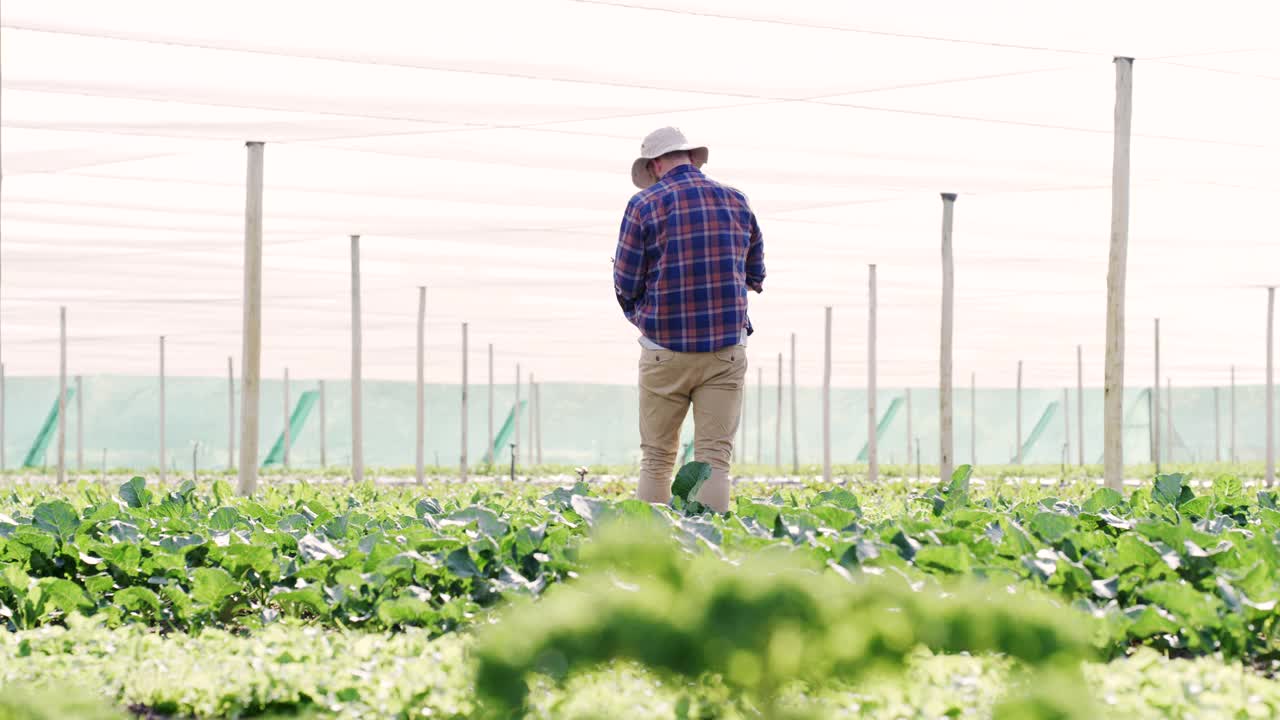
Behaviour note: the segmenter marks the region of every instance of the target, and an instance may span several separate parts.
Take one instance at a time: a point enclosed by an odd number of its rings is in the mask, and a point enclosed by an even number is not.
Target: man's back
[[[657,183],[631,197],[623,220],[614,267],[616,292],[627,318],[654,344],[678,352],[709,352],[739,343],[743,334],[752,332],[747,313],[747,289],[761,291],[765,274],[762,237],[755,217],[743,193],[710,180],[691,164],[673,169]]]

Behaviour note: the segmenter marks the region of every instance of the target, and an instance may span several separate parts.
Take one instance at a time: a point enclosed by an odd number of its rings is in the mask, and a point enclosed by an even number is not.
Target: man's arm
[[[647,271],[645,250],[647,233],[636,199],[632,198],[627,207],[620,228],[618,244],[613,264],[615,291],[620,306],[628,317],[633,312],[635,304],[645,295],[645,278]]]
[[[746,275],[747,287],[759,293],[763,293],[763,283],[766,275],[762,234],[755,215],[751,211],[751,232],[746,263]]]

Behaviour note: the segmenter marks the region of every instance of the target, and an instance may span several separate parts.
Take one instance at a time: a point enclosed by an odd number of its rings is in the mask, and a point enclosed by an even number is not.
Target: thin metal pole
[[[976,467],[977,463],[976,442],[976,430],[977,426],[976,413],[976,372],[971,372],[970,414],[970,461],[971,465]]]
[[[832,361],[832,306],[826,306],[825,311],[823,383],[822,392],[822,427],[823,449],[823,480],[828,483],[832,481],[831,452],[831,433],[830,429],[831,409],[830,395],[831,387]]]
[[[468,456],[467,452],[468,438],[468,400],[469,390],[468,371],[469,367],[468,360],[469,347],[468,342],[468,323],[464,322],[462,326],[462,371],[461,394],[460,437],[461,444],[460,451],[460,479],[465,482],[468,478]]]
[[[165,480],[167,463],[166,458],[166,435],[165,431],[166,421],[166,391],[165,356],[165,336],[161,335],[159,339],[159,452],[160,458],[159,479],[162,484]]]
[[[940,430],[941,436],[940,467],[940,479],[945,482],[951,478],[954,467],[953,425],[953,381],[952,374],[954,299],[954,271],[952,237],[954,205],[957,196],[953,193],[943,193],[942,264],[942,304],[940,366]]]
[[[363,440],[362,385],[362,313],[361,308],[359,235],[351,235],[351,329],[352,333],[351,356],[351,430],[352,436],[351,459],[352,483],[364,482]]]
[[[5,375],[3,363],[0,363],[0,472],[7,468],[5,449],[5,423],[4,419],[7,400],[7,396],[5,386]]]
[[[756,465],[763,465],[763,368],[758,368],[758,378],[756,402],[757,409],[756,446]]]
[[[1064,387],[1063,392],[1062,408],[1064,428],[1064,464],[1069,462],[1071,441],[1071,426],[1069,408],[1069,390]]]
[[[248,142],[247,147],[248,160],[246,190],[244,284],[242,339],[240,433],[240,459],[238,471],[238,493],[247,497],[256,491],[258,477],[259,396],[261,349],[262,233],[264,146],[262,142]]]
[[[1275,287],[1268,287],[1267,327],[1266,334],[1267,347],[1266,352],[1266,441],[1265,445],[1266,457],[1266,481],[1268,486],[1274,485],[1276,480],[1275,459],[1275,396],[1274,373],[1274,343]]]
[[[792,460],[793,474],[799,475],[797,409],[797,389],[796,348],[796,334],[792,332],[791,337],[790,391],[791,409],[791,426]]]
[[[868,292],[869,296],[868,315],[868,361],[867,398],[868,432],[867,446],[868,452],[868,482],[874,483],[878,481],[877,413],[876,400],[877,387],[876,348],[876,340],[877,330],[876,326],[877,304],[876,279],[876,265],[871,263],[868,267]]]
[[[283,444],[282,465],[285,470],[289,469],[290,465],[291,436],[289,382],[289,377],[288,368],[285,368],[283,378],[283,411],[284,409],[283,422],[284,427],[283,434]]]
[[[66,397],[67,389],[66,366],[66,309],[63,305],[59,310],[60,333],[59,350],[59,390],[58,401],[59,405],[58,420],[57,465],[57,482],[60,484],[66,481],[65,453],[66,447]]]
[[[228,382],[228,469],[235,470],[235,446],[236,442],[235,423],[235,395],[233,361],[232,356],[227,356]]]
[[[1082,357],[1082,345],[1077,345],[1077,453],[1079,466],[1083,467],[1085,463],[1084,436],[1084,408]]]
[[[777,412],[775,418],[775,454],[774,458],[777,472],[780,476],[783,471],[782,448],[783,408],[784,399],[783,380],[783,354],[779,352],[777,366]]]
[[[1133,58],[1116,57],[1116,97],[1114,117],[1111,236],[1107,282],[1106,360],[1104,398],[1105,411],[1104,434],[1104,479],[1107,486],[1118,491],[1122,490],[1124,472],[1123,441],[1124,343],[1125,324],[1124,320],[1129,214],[1131,122],[1132,115]]]
[[[78,474],[83,474],[84,470],[83,451],[83,384],[81,375],[75,376],[76,398],[76,410],[77,424],[76,431],[77,435],[76,446],[76,468]]]
[[[1221,463],[1221,430],[1220,426],[1221,422],[1220,397],[1220,388],[1216,386],[1213,389],[1214,411],[1215,456],[1215,463]]]
[[[913,413],[912,412],[911,388],[904,389],[906,436],[906,465],[909,466],[912,458],[915,454],[914,444],[915,438],[912,428]]]
[[[1230,369],[1230,392],[1229,396],[1230,414],[1229,430],[1230,462],[1234,463],[1238,462],[1238,458],[1236,438],[1236,396],[1235,367],[1233,364]]]
[[[425,484],[425,329],[426,287],[418,286],[418,306],[416,336],[416,416],[415,449],[415,478],[419,485]]]
[[[1166,455],[1162,441],[1160,426],[1162,415],[1162,407],[1160,395],[1160,321],[1157,317],[1154,321],[1154,372],[1152,390],[1152,431],[1153,454],[1156,473],[1160,474],[1162,461]]]
[[[511,440],[512,454],[512,462],[513,468],[518,467],[520,438],[521,402],[521,385],[522,379],[520,363],[516,363],[515,392],[515,403],[513,412],[514,426]]]
[[[320,465],[322,469],[327,467],[327,444],[326,440],[327,436],[326,401],[326,384],[324,380],[319,380],[318,384],[319,400],[318,398],[319,410],[319,422],[318,426],[320,453]]]
[[[484,455],[489,465],[496,465],[497,460],[494,450],[495,435],[494,412],[494,388],[495,384],[494,373],[494,344],[488,343],[488,384],[487,401],[488,438]]]
[[[1020,466],[1023,462],[1022,445],[1023,441],[1022,424],[1022,378],[1023,362],[1019,361],[1017,367],[1016,395],[1015,450],[1015,464]]]
[[[536,464],[540,466],[543,464],[543,432],[541,394],[541,382],[534,386],[534,393],[536,412],[534,420],[536,431],[535,436]]]

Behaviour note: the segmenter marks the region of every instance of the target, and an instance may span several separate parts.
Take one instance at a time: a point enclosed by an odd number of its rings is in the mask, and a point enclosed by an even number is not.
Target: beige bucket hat
[[[648,167],[649,161],[671,152],[688,150],[695,166],[700,169],[708,160],[709,152],[708,147],[692,145],[678,128],[664,127],[652,132],[642,140],[640,155],[633,163],[631,173],[632,180],[637,188],[646,189],[658,181]]]

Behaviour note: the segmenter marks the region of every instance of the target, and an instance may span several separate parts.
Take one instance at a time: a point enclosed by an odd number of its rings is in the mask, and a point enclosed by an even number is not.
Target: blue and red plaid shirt
[[[744,329],[749,336],[753,331],[747,312],[749,288],[762,293],[765,274],[762,236],[744,193],[712,181],[693,165],[682,165],[668,172],[659,182],[633,196],[626,207],[614,262],[614,279],[617,298],[626,316],[651,342],[677,352],[710,352],[739,343]]]

